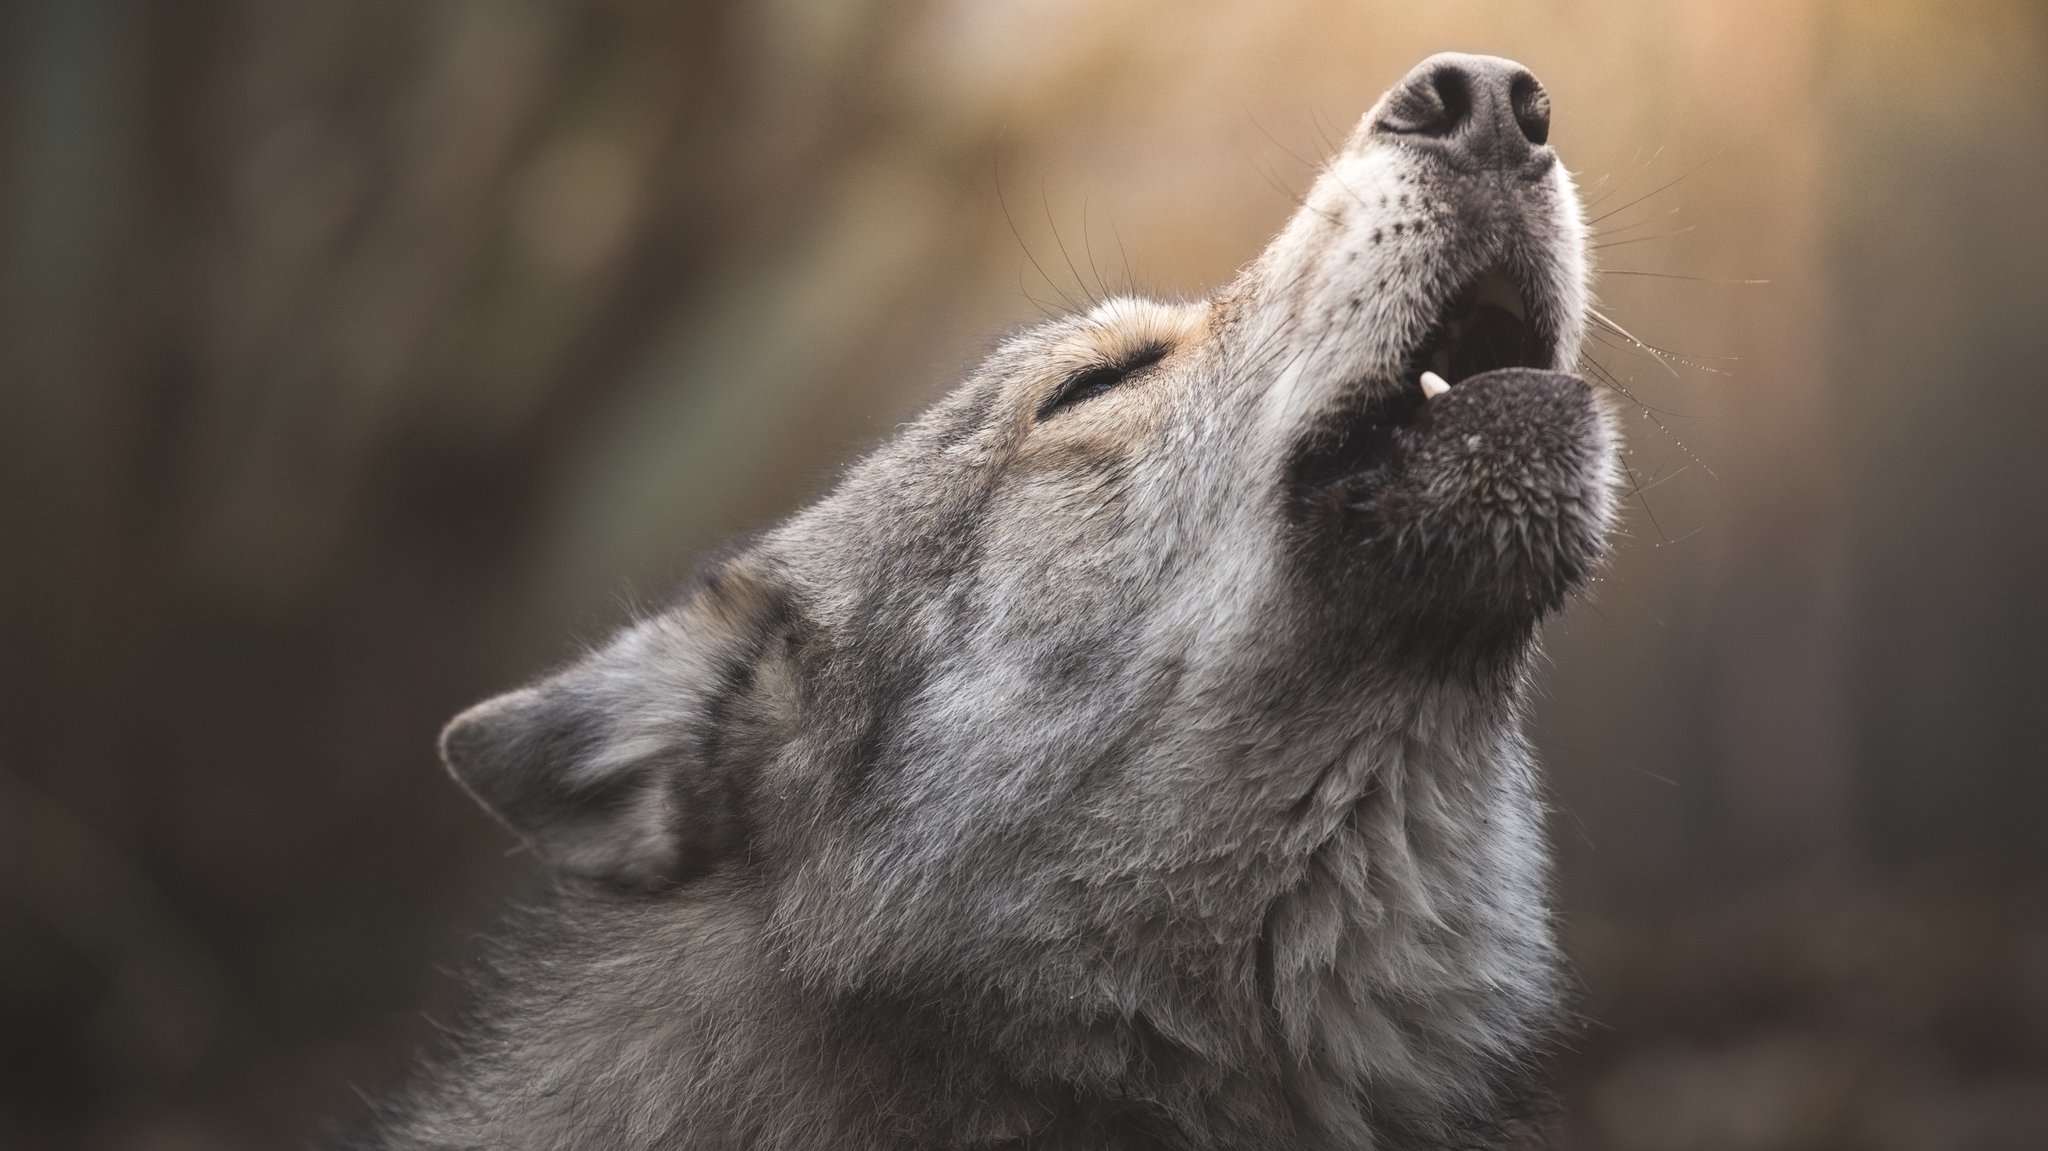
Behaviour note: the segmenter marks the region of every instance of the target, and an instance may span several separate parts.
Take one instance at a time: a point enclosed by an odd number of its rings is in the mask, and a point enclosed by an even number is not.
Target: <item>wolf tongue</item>
[[[1482,303],[1464,318],[1459,338],[1452,345],[1450,379],[1457,380],[1491,369],[1513,366],[1531,366],[1542,362],[1544,356],[1531,327],[1503,308]]]

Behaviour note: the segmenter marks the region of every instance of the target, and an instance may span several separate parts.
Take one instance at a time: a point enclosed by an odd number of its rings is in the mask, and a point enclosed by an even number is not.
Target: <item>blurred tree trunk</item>
[[[720,293],[719,279],[774,220],[794,215],[859,139],[870,105],[852,72],[878,17],[849,5],[797,59],[763,9],[732,3],[135,4],[112,0],[34,0],[8,14],[5,237],[0,318],[0,518],[4,531],[0,770],[25,789],[13,814],[48,832],[42,856],[11,856],[0,915],[29,917],[1,934],[53,942],[23,959],[49,980],[39,1003],[9,1001],[6,1066],[76,1067],[67,1090],[204,1083],[266,1028],[304,1029],[398,997],[427,972],[423,920],[445,917],[491,835],[430,767],[433,730],[506,664],[515,570],[549,524],[541,500],[675,315]],[[78,926],[42,913],[81,898],[50,860],[106,854],[184,923]],[[230,1011],[196,1026],[212,1045],[161,1053],[119,1038],[163,1030],[143,1014],[178,1002]],[[319,954],[335,995],[278,997],[275,973]],[[171,981],[154,996],[102,998],[94,984],[134,976]],[[88,978],[57,972],[63,949],[92,950],[102,969]],[[91,1030],[70,1026],[98,1003],[117,1014]],[[236,994],[189,985],[212,969]]]
[[[2008,0],[1983,0],[1957,8],[1923,4],[1829,9],[1827,82],[1832,272],[1839,289],[1832,318],[1847,400],[1838,408],[1843,437],[1860,448],[1850,462],[1856,494],[1847,523],[1855,552],[1848,582],[1856,601],[1851,670],[1866,853],[1892,874],[1948,869],[2007,886],[2040,877],[2048,863],[2041,813],[2048,810],[2048,599],[2048,471],[2040,463],[2048,420],[2043,317],[2048,298],[2048,231],[2041,227],[2044,188],[2048,188],[2048,11]]]

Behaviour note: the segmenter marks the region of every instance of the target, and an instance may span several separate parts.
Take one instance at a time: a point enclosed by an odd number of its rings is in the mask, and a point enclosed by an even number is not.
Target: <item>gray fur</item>
[[[1316,471],[1358,409],[1413,385],[1405,365],[1450,296],[1488,265],[1513,269],[1554,364],[1574,362],[1586,303],[1583,225],[1569,178],[1545,148],[1470,162],[1378,125],[1384,100],[1327,168],[1278,239],[1224,291],[1191,305],[1116,301],[1010,338],[958,389],[855,468],[829,496],[720,562],[681,602],[559,675],[464,714],[443,741],[456,776],[559,869],[555,892],[508,923],[478,979],[475,1014],[406,1089],[381,1102],[355,1145],[385,1148],[1399,1148],[1486,1144],[1512,1119],[1560,1006],[1537,778],[1518,728],[1535,626],[1585,578],[1610,519],[1614,433],[1584,381],[1549,371],[1501,372],[1457,384],[1369,475]],[[1061,406],[1055,397],[1078,373],[1165,353],[1103,394]]]

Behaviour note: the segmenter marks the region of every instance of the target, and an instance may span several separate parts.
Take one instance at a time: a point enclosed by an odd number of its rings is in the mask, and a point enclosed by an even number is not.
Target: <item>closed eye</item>
[[[1095,365],[1081,370],[1067,378],[1059,389],[1042,403],[1036,414],[1037,420],[1044,420],[1064,409],[1107,392],[1138,372],[1159,362],[1167,352],[1165,345],[1151,345],[1116,363]]]

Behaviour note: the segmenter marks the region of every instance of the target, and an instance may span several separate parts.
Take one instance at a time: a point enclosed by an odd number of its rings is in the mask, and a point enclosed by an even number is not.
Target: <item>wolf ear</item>
[[[718,727],[736,712],[772,726],[776,707],[731,708],[733,695],[756,690],[760,661],[781,650],[778,640],[795,627],[787,596],[752,573],[740,573],[730,564],[703,580],[680,606],[625,631],[608,646],[545,680],[476,705],[451,721],[439,740],[442,758],[460,784],[552,865],[568,873],[629,887],[658,888],[693,877],[739,847],[743,835],[747,764],[736,763],[719,749],[762,744],[758,731],[742,742],[724,739]]]

